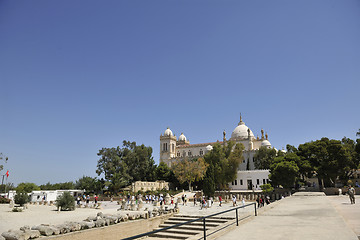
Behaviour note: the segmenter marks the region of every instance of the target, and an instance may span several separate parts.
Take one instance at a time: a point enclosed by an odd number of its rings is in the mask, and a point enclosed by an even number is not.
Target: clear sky
[[[360,0],[253,1],[199,1],[190,0],[178,1],[144,1],[39,0],[35,1],[1,0],[0,6],[0,151],[10,158],[4,169],[10,171],[9,182],[17,183],[25,181],[40,184],[73,181],[84,175],[96,177],[97,151],[103,147],[120,146],[125,139],[152,147],[155,163],[159,161],[159,136],[169,126],[178,137],[182,131],[191,143],[213,142],[221,139],[225,128],[228,138],[239,121],[240,111],[246,124],[258,136],[262,127],[269,135],[269,141],[280,150],[288,144],[295,145],[325,137],[339,139],[345,136],[355,139],[355,133],[360,127],[359,95],[360,83]]]

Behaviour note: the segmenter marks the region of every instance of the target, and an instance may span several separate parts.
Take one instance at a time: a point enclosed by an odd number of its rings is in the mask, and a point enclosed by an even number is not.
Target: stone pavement
[[[295,240],[312,239],[357,240],[358,238],[350,224],[345,221],[346,218],[355,226],[360,226],[360,219],[359,215],[351,211],[355,209],[360,212],[359,204],[351,205],[343,205],[338,203],[346,202],[344,196],[338,196],[340,200],[334,199],[327,197],[322,193],[317,193],[299,192],[290,197],[285,198],[273,207],[267,210],[262,212],[251,220],[241,224],[227,233],[217,238],[221,240],[239,240],[244,239],[248,240],[255,239],[264,239],[268,240],[277,239]],[[334,205],[337,205],[338,211],[335,209]],[[343,210],[343,215],[340,214]]]
[[[356,198],[357,203],[354,205],[350,204],[349,196],[345,195],[340,195],[342,196],[329,196],[327,197],[340,215],[345,219],[345,221],[350,228],[354,231],[357,236],[360,236],[360,204],[359,200],[360,200],[358,195],[356,195],[357,199]]]

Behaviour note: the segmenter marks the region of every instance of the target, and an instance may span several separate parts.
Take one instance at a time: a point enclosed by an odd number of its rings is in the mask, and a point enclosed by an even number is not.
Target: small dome
[[[214,148],[210,145],[209,145],[205,147],[207,148],[205,149],[208,151],[210,151]]]
[[[183,133],[180,134],[182,135],[180,135],[178,140],[181,141],[186,141],[187,140]]]
[[[167,128],[164,133],[164,136],[173,136],[173,132],[168,128]]]
[[[261,144],[261,146],[270,147],[271,147],[271,143],[267,140],[263,140]]]

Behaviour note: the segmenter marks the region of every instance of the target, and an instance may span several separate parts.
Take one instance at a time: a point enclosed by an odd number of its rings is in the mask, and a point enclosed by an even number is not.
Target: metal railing
[[[227,210],[217,213],[202,217],[191,220],[181,223],[160,229],[149,232],[148,232],[130,237],[122,239],[123,240],[130,240],[139,238],[144,237],[149,235],[167,230],[198,221],[201,221],[202,219],[203,225],[203,231],[204,235],[203,239],[206,240],[206,219],[212,217],[229,212],[234,211],[236,211],[236,225],[238,226],[239,224],[238,209],[244,208],[248,206],[254,205],[254,213],[256,217],[257,215],[256,202],[254,203],[252,203],[237,207]]]

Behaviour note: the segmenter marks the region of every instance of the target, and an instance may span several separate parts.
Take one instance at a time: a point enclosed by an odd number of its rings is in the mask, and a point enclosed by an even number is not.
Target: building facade
[[[249,178],[250,174],[255,176],[251,180],[253,183],[252,189],[260,189],[260,184],[256,184],[258,179],[262,182],[268,182],[269,170],[256,171],[254,163],[254,156],[261,146],[272,148],[271,143],[269,142],[267,133],[263,134],[265,130],[261,129],[261,137],[255,137],[251,129],[246,126],[240,114],[240,120],[238,124],[232,132],[231,137],[227,140],[225,130],[223,133],[223,141],[194,144],[190,144],[190,142],[182,132],[178,139],[168,127],[164,133],[160,135],[160,162],[165,162],[170,168],[173,163],[186,157],[191,158],[201,157],[207,153],[207,152],[212,150],[214,144],[218,143],[222,144],[226,144],[227,141],[233,141],[236,143],[242,143],[245,148],[243,155],[244,158],[242,162],[238,167],[238,183],[242,178],[243,184],[245,181],[243,177]],[[248,182],[246,179],[246,184],[240,185],[234,183],[229,185],[230,189],[237,190],[245,190],[249,189]],[[258,174],[260,178],[256,178]],[[264,179],[264,174],[267,175]]]

